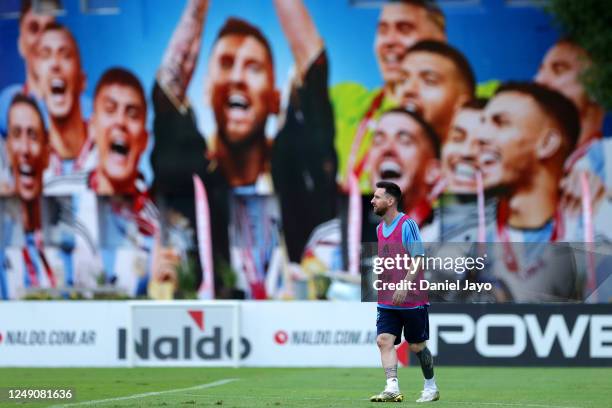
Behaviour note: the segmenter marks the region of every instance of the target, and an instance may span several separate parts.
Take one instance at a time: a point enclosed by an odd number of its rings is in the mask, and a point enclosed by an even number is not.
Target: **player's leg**
[[[387,333],[382,333],[377,336],[377,343],[381,356],[382,366],[385,372],[387,382],[386,389],[396,392],[399,392],[399,385],[397,375],[397,369],[398,363],[397,354],[394,345],[397,336]]]
[[[371,397],[369,401],[376,402],[401,402],[404,396],[400,393],[397,375],[397,354],[394,346],[400,337],[403,325],[400,315],[393,309],[378,308],[377,315],[377,343],[381,356],[381,362],[385,372],[386,378],[386,385],[384,391]]]
[[[427,346],[426,340],[429,338],[429,329],[428,312],[426,307],[422,308],[414,309],[405,312],[405,319],[404,334],[407,342],[409,343],[410,351],[415,353],[420,363],[424,379],[424,387],[420,397],[416,402],[424,402],[435,401],[439,399],[439,391],[435,381],[433,356]]]
[[[415,353],[420,363],[424,379],[424,387],[420,397],[416,402],[424,402],[435,401],[439,399],[439,391],[435,382],[433,357],[425,342],[419,343],[410,343],[410,350]]]

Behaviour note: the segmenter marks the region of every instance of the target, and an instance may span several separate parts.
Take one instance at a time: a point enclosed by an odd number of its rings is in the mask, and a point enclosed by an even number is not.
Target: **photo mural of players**
[[[382,87],[370,90],[359,83],[344,81],[330,88],[334,109],[336,137],[336,149],[338,153],[339,181],[342,191],[349,192],[349,174],[353,173],[359,181],[359,188],[364,194],[361,198],[362,215],[348,217],[348,202],[342,199],[340,205],[341,216],[342,256],[344,269],[349,269],[349,254],[357,249],[348,247],[350,242],[359,240],[364,243],[375,242],[376,236],[372,227],[375,221],[370,210],[370,192],[373,191],[372,175],[368,175],[368,171],[377,171],[367,166],[372,163],[368,156],[376,148],[372,146],[374,129],[383,112],[402,105],[424,116],[424,111],[418,111],[416,104],[401,101],[404,91],[401,86],[407,84],[410,89],[405,90],[413,103],[415,87],[420,96],[421,86],[414,86],[418,82],[422,82],[422,78],[413,75],[410,81],[404,81],[411,74],[406,69],[405,63],[409,49],[425,39],[441,43],[446,41],[446,20],[443,12],[434,2],[414,1],[384,2],[378,16],[374,39],[374,51],[379,72],[384,82]],[[404,211],[413,211],[413,215],[418,212],[419,225],[430,221],[431,203],[429,197],[417,199],[418,203],[414,208],[405,208]],[[450,83],[451,78],[437,78],[433,92],[425,93],[439,99],[449,98],[444,92],[435,92]],[[375,176],[392,181],[398,177],[403,177],[397,172],[403,170],[392,166],[385,171],[384,177],[380,174]],[[361,237],[350,237],[348,223],[361,223]],[[432,73],[430,77],[438,74]]]
[[[403,124],[399,125],[402,110],[388,110],[378,117],[375,123],[370,149],[366,151],[363,161],[355,175],[363,174],[368,175],[371,189],[377,182],[383,180],[396,182],[405,192],[401,208],[429,233],[429,240],[439,241],[439,221],[433,226],[428,225],[441,217],[434,216],[434,207],[442,208],[437,199],[446,183],[439,170],[439,156],[440,146],[445,137],[438,132],[447,132],[456,109],[474,96],[475,82],[474,75],[467,59],[455,48],[443,42],[431,40],[418,42],[403,52],[394,89],[396,101],[406,109],[405,115],[412,116],[413,122],[418,121],[418,125],[407,126],[410,118],[403,118]],[[372,216],[368,196],[362,196],[362,213],[357,217],[352,217],[346,205],[341,205],[341,210],[350,214],[341,216],[341,232],[348,231],[351,223],[361,223],[361,243],[375,243],[376,218]],[[467,209],[461,208],[457,213],[462,225],[467,215],[475,209],[475,205],[469,205]],[[332,229],[327,229],[329,235],[339,235]],[[352,240],[348,236],[344,245]],[[423,138],[429,138],[429,142],[423,142]]]
[[[445,20],[443,12],[434,2],[416,1],[400,1],[383,3],[376,25],[373,47],[383,86],[370,91],[362,85],[354,82],[343,82],[332,87],[331,93],[334,109],[337,147],[341,182],[346,188],[347,174],[354,172],[360,177],[361,187],[364,192],[372,191],[369,180],[362,170],[364,158],[371,144],[373,120],[377,119],[381,113],[397,105],[397,87],[402,81],[403,74],[402,63],[406,55],[407,50],[419,41],[428,39],[440,41],[446,41]]]
[[[332,113],[327,94],[327,59],[324,47],[312,20],[301,2],[275,1],[276,10],[296,60],[297,84],[292,91],[282,127],[271,144],[264,133],[268,116],[279,113],[280,95],[275,86],[271,45],[258,28],[244,20],[229,18],[217,35],[209,60],[206,95],[214,113],[216,133],[208,145],[199,133],[194,116],[185,97],[199,51],[199,43],[208,1],[189,1],[162,60],[153,93],[156,144],[152,155],[156,192],[187,196],[187,216],[194,226],[192,174],[200,176],[208,193],[216,284],[221,296],[241,296],[258,299],[287,296],[290,285],[287,263],[298,261],[309,233],[318,224],[333,217],[335,201],[335,160]],[[199,235],[200,245],[211,245],[205,236]],[[172,206],[171,197],[166,201]]]
[[[492,6],[485,0],[461,10],[430,0],[358,1],[267,0],[247,1],[184,0],[177,4],[158,0],[121,4],[116,15],[85,14],[74,0],[65,0],[62,13],[47,14],[33,2],[23,0],[20,7],[9,6],[0,23],[3,62],[0,74],[0,164],[2,297],[12,299],[42,295],[98,297],[305,298],[359,300],[359,265],[368,266],[367,246],[376,241],[376,220],[371,210],[371,194],[377,181],[394,181],[404,193],[400,209],[418,223],[428,254],[461,257],[489,252],[485,270],[457,273],[435,268],[424,273],[437,283],[450,279],[492,283],[494,294],[459,296],[431,290],[434,301],[607,301],[612,298],[609,253],[612,200],[609,130],[605,107],[586,91],[584,77],[598,60],[577,41],[557,31],[544,11],[531,7]],[[516,34],[524,48],[512,47],[508,28],[519,22],[526,28]],[[25,150],[15,137],[24,128],[33,142]],[[16,120],[27,116],[28,126]]]
[[[420,113],[436,132],[443,150],[448,150],[446,143],[455,112],[463,105],[474,98],[475,80],[471,66],[463,54],[455,48],[445,43],[433,41],[422,41],[410,48],[402,62],[403,81],[397,85],[397,94],[402,106]],[[430,211],[435,207],[434,213],[429,216],[428,225],[422,224],[425,241],[451,241],[448,230],[455,235],[471,229],[469,225],[475,218],[468,216],[475,210],[475,205],[455,203],[451,196],[440,196],[449,183],[448,173],[443,171],[427,193]],[[467,177],[474,178],[474,172]]]

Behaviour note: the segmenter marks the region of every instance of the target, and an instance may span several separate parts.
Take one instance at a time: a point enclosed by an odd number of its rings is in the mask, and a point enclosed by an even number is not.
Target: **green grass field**
[[[150,407],[309,407],[369,407],[380,405],[368,402],[369,396],[380,391],[385,383],[382,369],[333,369],[211,368],[55,369],[37,369],[3,368],[0,372],[0,387],[54,388],[69,387],[74,388],[76,399],[68,403],[57,402],[31,403],[0,402],[1,407],[43,406]],[[433,407],[529,407],[533,408],[612,407],[612,368],[516,368],[438,367],[435,373],[441,392],[441,400],[434,403]],[[400,406],[414,406],[422,385],[421,371],[416,368],[404,368],[399,371],[400,386],[406,398]]]

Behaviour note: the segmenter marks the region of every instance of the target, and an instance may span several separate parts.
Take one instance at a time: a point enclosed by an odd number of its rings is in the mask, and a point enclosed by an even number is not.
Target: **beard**
[[[265,134],[262,132],[255,132],[251,133],[242,140],[234,141],[229,140],[227,134],[221,130],[219,130],[218,135],[221,141],[232,151],[236,152],[240,152],[248,150],[253,146],[258,144],[265,140]]]
[[[388,209],[387,207],[377,207],[379,208],[374,208],[374,212],[377,216],[381,216],[381,217],[385,215]]]
[[[265,142],[266,138],[265,131],[265,120],[263,123],[253,128],[251,132],[240,140],[230,140],[224,127],[224,125],[219,126],[217,134],[222,143],[232,151],[238,153],[251,149],[255,145]],[[218,119],[221,119],[216,117],[217,123],[224,123]]]

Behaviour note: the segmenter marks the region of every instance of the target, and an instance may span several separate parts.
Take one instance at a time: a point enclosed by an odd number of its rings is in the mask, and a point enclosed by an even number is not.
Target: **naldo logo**
[[[145,313],[154,315],[159,312],[160,316],[144,316],[141,323],[135,326],[133,336],[133,352],[140,361],[160,361],[174,362],[178,361],[219,360],[230,360],[232,356],[233,342],[231,336],[231,324],[223,324],[223,320],[231,322],[231,319],[210,319],[211,323],[207,325],[204,310],[190,310],[178,309],[161,311],[154,309]],[[128,337],[126,328],[119,328],[118,333],[118,359],[123,360],[127,359],[127,347]],[[251,344],[246,338],[241,337],[239,350],[241,359],[247,358],[251,351]],[[208,311],[212,315],[216,313]]]

